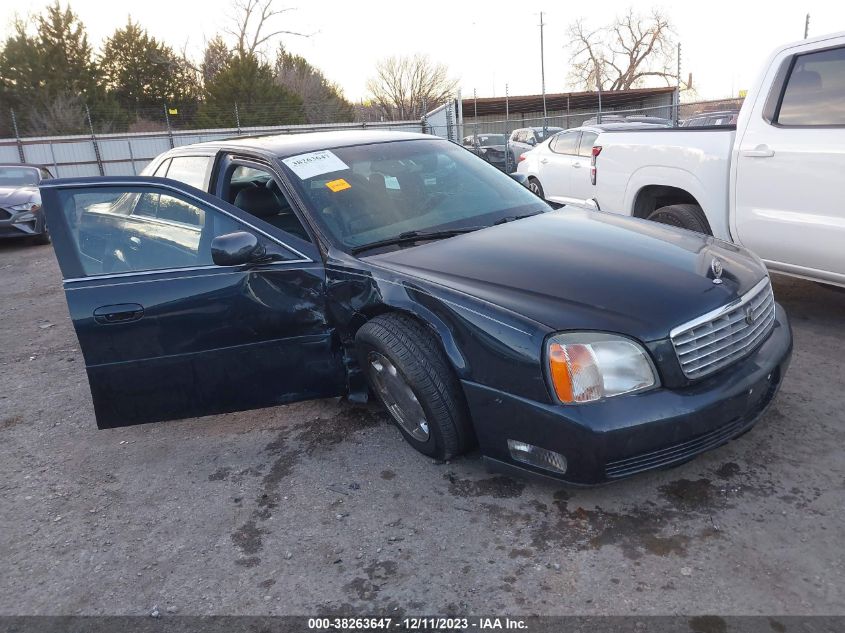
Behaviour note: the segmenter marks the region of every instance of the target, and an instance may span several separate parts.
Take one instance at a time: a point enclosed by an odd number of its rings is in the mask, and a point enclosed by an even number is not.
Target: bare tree
[[[266,30],[273,19],[295,9],[291,8],[277,9],[273,7],[273,0],[235,0],[234,4],[235,14],[232,20],[234,24],[233,28],[229,28],[225,31],[236,39],[235,53],[240,56],[252,56],[259,52],[262,46],[274,37],[281,35],[296,35],[308,38],[307,34],[284,29]]]
[[[391,120],[402,120],[422,117],[425,112],[442,104],[457,90],[458,79],[450,78],[447,65],[433,62],[425,55],[418,54],[413,56],[391,57],[383,59],[376,64],[376,75],[368,80],[367,87],[372,102],[380,108],[383,116]]]
[[[572,55],[570,77],[570,82],[574,87],[590,90],[599,88],[604,91],[625,90],[641,86],[653,80],[672,85],[676,82],[674,33],[668,17],[659,9],[653,9],[649,15],[637,14],[630,8],[625,14],[617,18],[610,26],[590,30],[581,19],[569,26],[570,41],[568,47]]]
[[[78,95],[63,92],[58,94],[41,107],[35,107],[30,111],[27,132],[31,134],[44,135],[55,135],[78,134],[87,131],[87,122],[85,108],[83,99]]]

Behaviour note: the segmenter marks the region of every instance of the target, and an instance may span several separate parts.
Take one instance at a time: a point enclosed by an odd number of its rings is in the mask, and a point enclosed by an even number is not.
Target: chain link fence
[[[235,137],[275,134],[293,134],[318,131],[352,129],[374,129],[422,132],[422,121],[371,121],[352,111],[322,113],[320,123],[306,123],[301,108],[289,109],[278,106],[247,106],[235,104],[230,108],[191,107],[187,108],[165,105],[161,108],[136,110],[127,122],[125,111],[95,110],[84,105],[65,112],[55,112],[49,120],[39,120],[31,114],[12,110],[8,112],[10,138],[0,139],[0,163],[29,163],[47,166],[55,177],[109,176],[136,175],[157,155],[172,148],[197,143]],[[74,133],[50,134],[56,128]]]
[[[504,115],[491,111],[493,99],[476,100],[455,98],[422,116],[420,120],[378,122],[371,111],[362,108],[320,112],[317,123],[303,121],[314,116],[305,116],[299,107],[233,105],[229,107],[163,105],[159,108],[137,109],[128,116],[125,110],[113,111],[76,105],[58,109],[48,115],[9,110],[6,128],[11,137],[0,140],[0,163],[31,163],[47,166],[56,177],[137,175],[156,155],[175,147],[233,137],[350,129],[373,129],[421,132],[442,137],[465,146],[509,173],[515,169],[519,155],[530,148],[515,141],[514,132],[534,127],[549,132],[597,123],[644,122],[675,126],[691,123],[698,125],[730,124],[734,121],[743,99],[728,99],[677,104],[677,94],[664,91],[660,95],[616,94],[603,99],[596,92],[566,96],[565,105],[560,95],[553,95],[545,115],[535,107],[536,97],[513,97],[514,108],[504,101]],[[483,139],[489,145],[484,152],[477,141]],[[57,129],[73,132],[62,134],[50,133]]]
[[[558,106],[563,102],[566,107],[547,108],[546,113],[536,107],[541,102],[535,96],[534,110],[514,110],[525,97],[514,97],[512,104],[505,99],[498,99],[495,105],[498,110],[504,110],[505,116],[500,112],[490,113],[492,99],[464,99],[462,107],[454,106],[434,117],[430,112],[427,118],[427,131],[461,144],[481,155],[509,173],[515,170],[519,155],[531,148],[521,137],[533,135],[533,142],[541,142],[550,135],[559,131],[587,125],[618,123],[647,124],[668,127],[696,127],[725,126],[735,124],[743,99],[735,98],[679,103],[677,92],[664,90],[654,95],[616,93],[612,94],[586,93],[550,96],[549,101]]]

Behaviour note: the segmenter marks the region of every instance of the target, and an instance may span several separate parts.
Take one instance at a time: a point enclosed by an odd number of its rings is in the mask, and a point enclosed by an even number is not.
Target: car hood
[[[0,187],[0,206],[7,207],[25,203],[30,201],[39,199],[39,193],[37,187]]]
[[[746,292],[762,279],[766,272],[755,259],[736,246],[705,236],[651,222],[601,212],[560,210],[369,258],[371,262],[408,276],[446,286],[527,317],[554,330],[584,329],[620,332],[648,342],[668,337],[670,329],[724,305]],[[723,263],[722,284],[714,284],[711,264],[716,257]]]

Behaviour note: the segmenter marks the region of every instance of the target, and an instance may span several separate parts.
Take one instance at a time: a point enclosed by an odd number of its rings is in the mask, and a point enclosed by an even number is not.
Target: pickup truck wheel
[[[534,193],[540,197],[544,199],[544,191],[538,179],[534,177],[529,177],[528,182],[528,188]]]
[[[700,206],[693,204],[675,204],[662,207],[657,209],[647,216],[647,219],[653,221],[690,230],[709,235],[713,235],[703,211]]]
[[[446,460],[467,450],[472,442],[473,436],[467,409],[458,379],[431,333],[421,324],[408,316],[397,314],[377,316],[362,326],[355,337],[359,361],[371,387],[391,416],[405,439],[419,452],[439,460]]]

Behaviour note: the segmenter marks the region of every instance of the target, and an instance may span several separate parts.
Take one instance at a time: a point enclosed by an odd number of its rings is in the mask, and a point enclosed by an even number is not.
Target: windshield
[[[478,137],[479,145],[485,146],[488,145],[505,145],[505,139],[504,135],[498,134],[491,134],[489,135],[479,135]]]
[[[4,166],[0,168],[0,187],[17,186],[37,186],[39,181],[38,177],[38,173],[36,169],[28,167],[13,167]]]
[[[482,159],[454,144],[443,140],[420,140],[391,142],[340,148],[285,158],[282,162],[313,216],[345,248],[352,249],[413,232],[445,231],[488,226],[500,220],[547,211],[550,207],[527,189]]]

